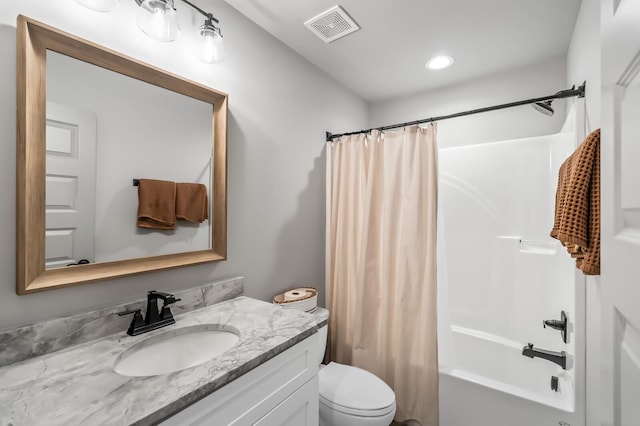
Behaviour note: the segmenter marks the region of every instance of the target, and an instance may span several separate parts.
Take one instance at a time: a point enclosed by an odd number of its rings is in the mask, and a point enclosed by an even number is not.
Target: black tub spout
[[[550,351],[542,349],[535,348],[532,343],[528,343],[528,345],[523,347],[522,355],[532,358],[539,357],[555,363],[560,366],[566,371],[566,363],[567,357],[565,351],[558,352]]]

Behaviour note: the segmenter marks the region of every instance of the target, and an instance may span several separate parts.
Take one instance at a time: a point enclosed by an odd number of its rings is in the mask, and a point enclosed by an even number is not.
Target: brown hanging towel
[[[137,227],[161,230],[173,230],[176,223],[176,186],[175,182],[149,179],[140,179],[138,189],[139,205],[138,210]]]
[[[556,200],[554,225],[550,235],[558,240],[576,260],[576,267],[583,271],[585,275],[600,275],[600,128],[590,134],[580,145],[576,150],[560,167]]]
[[[204,184],[190,183],[178,183],[176,191],[176,217],[181,220],[196,223],[201,223],[208,218],[208,207],[207,188]]]

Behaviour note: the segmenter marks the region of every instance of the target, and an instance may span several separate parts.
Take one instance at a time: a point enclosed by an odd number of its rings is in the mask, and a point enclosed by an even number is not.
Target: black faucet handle
[[[141,313],[141,309],[133,309],[122,312],[119,312],[118,315],[121,316],[133,314],[133,318],[126,333],[132,336],[138,334],[137,331],[139,328],[145,325],[145,322]]]
[[[176,300],[175,295],[169,293],[161,292],[154,290],[152,290],[148,292],[148,297],[151,298],[161,299],[163,300],[165,304],[172,304],[182,299],[177,299]]]
[[[183,299],[176,299],[172,297],[163,300],[163,304],[162,308],[160,312],[160,319],[163,320],[171,320],[173,319],[173,315],[170,309],[169,305],[170,305],[179,301]]]
[[[161,299],[165,306],[173,305],[173,304],[182,300],[183,299],[176,299],[176,297],[172,294],[168,294],[164,293],[166,294],[162,297],[158,296],[159,299]]]
[[[543,328],[547,328],[545,327],[548,326],[555,329],[560,330],[564,328],[564,321],[558,320],[544,320],[543,323]]]
[[[568,343],[568,319],[567,315],[565,311],[561,311],[561,319],[559,320],[554,319],[548,320],[543,320],[543,328],[549,327],[561,332],[561,337],[564,343]]]
[[[121,316],[132,314],[139,314],[141,313],[141,309],[138,308],[138,309],[127,310],[122,312],[119,312],[118,315]]]

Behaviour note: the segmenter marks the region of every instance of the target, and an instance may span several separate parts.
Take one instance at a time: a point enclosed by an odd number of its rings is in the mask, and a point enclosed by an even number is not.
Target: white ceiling
[[[505,70],[523,66],[566,54],[580,5],[579,0],[339,0],[225,0],[233,7],[314,64],[368,101],[377,101],[446,85]],[[304,22],[337,4],[341,5],[360,26],[360,30],[327,45],[304,26]],[[450,69],[439,71],[427,71],[423,65],[429,58],[438,54],[453,56],[456,62]]]

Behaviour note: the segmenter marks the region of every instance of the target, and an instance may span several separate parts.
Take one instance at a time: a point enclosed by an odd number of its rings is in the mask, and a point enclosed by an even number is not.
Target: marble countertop
[[[316,332],[319,326],[326,322],[327,310],[320,310],[315,315],[276,306],[243,296],[176,316],[176,324],[137,336],[129,336],[123,332],[0,368],[0,425],[8,426],[37,425],[127,425],[132,424],[141,425],[154,424],[169,417],[242,375]],[[203,364],[168,374],[146,377],[125,377],[114,372],[113,365],[119,354],[140,341],[172,329],[214,323],[233,327],[240,332],[240,339],[235,346],[223,354]]]

